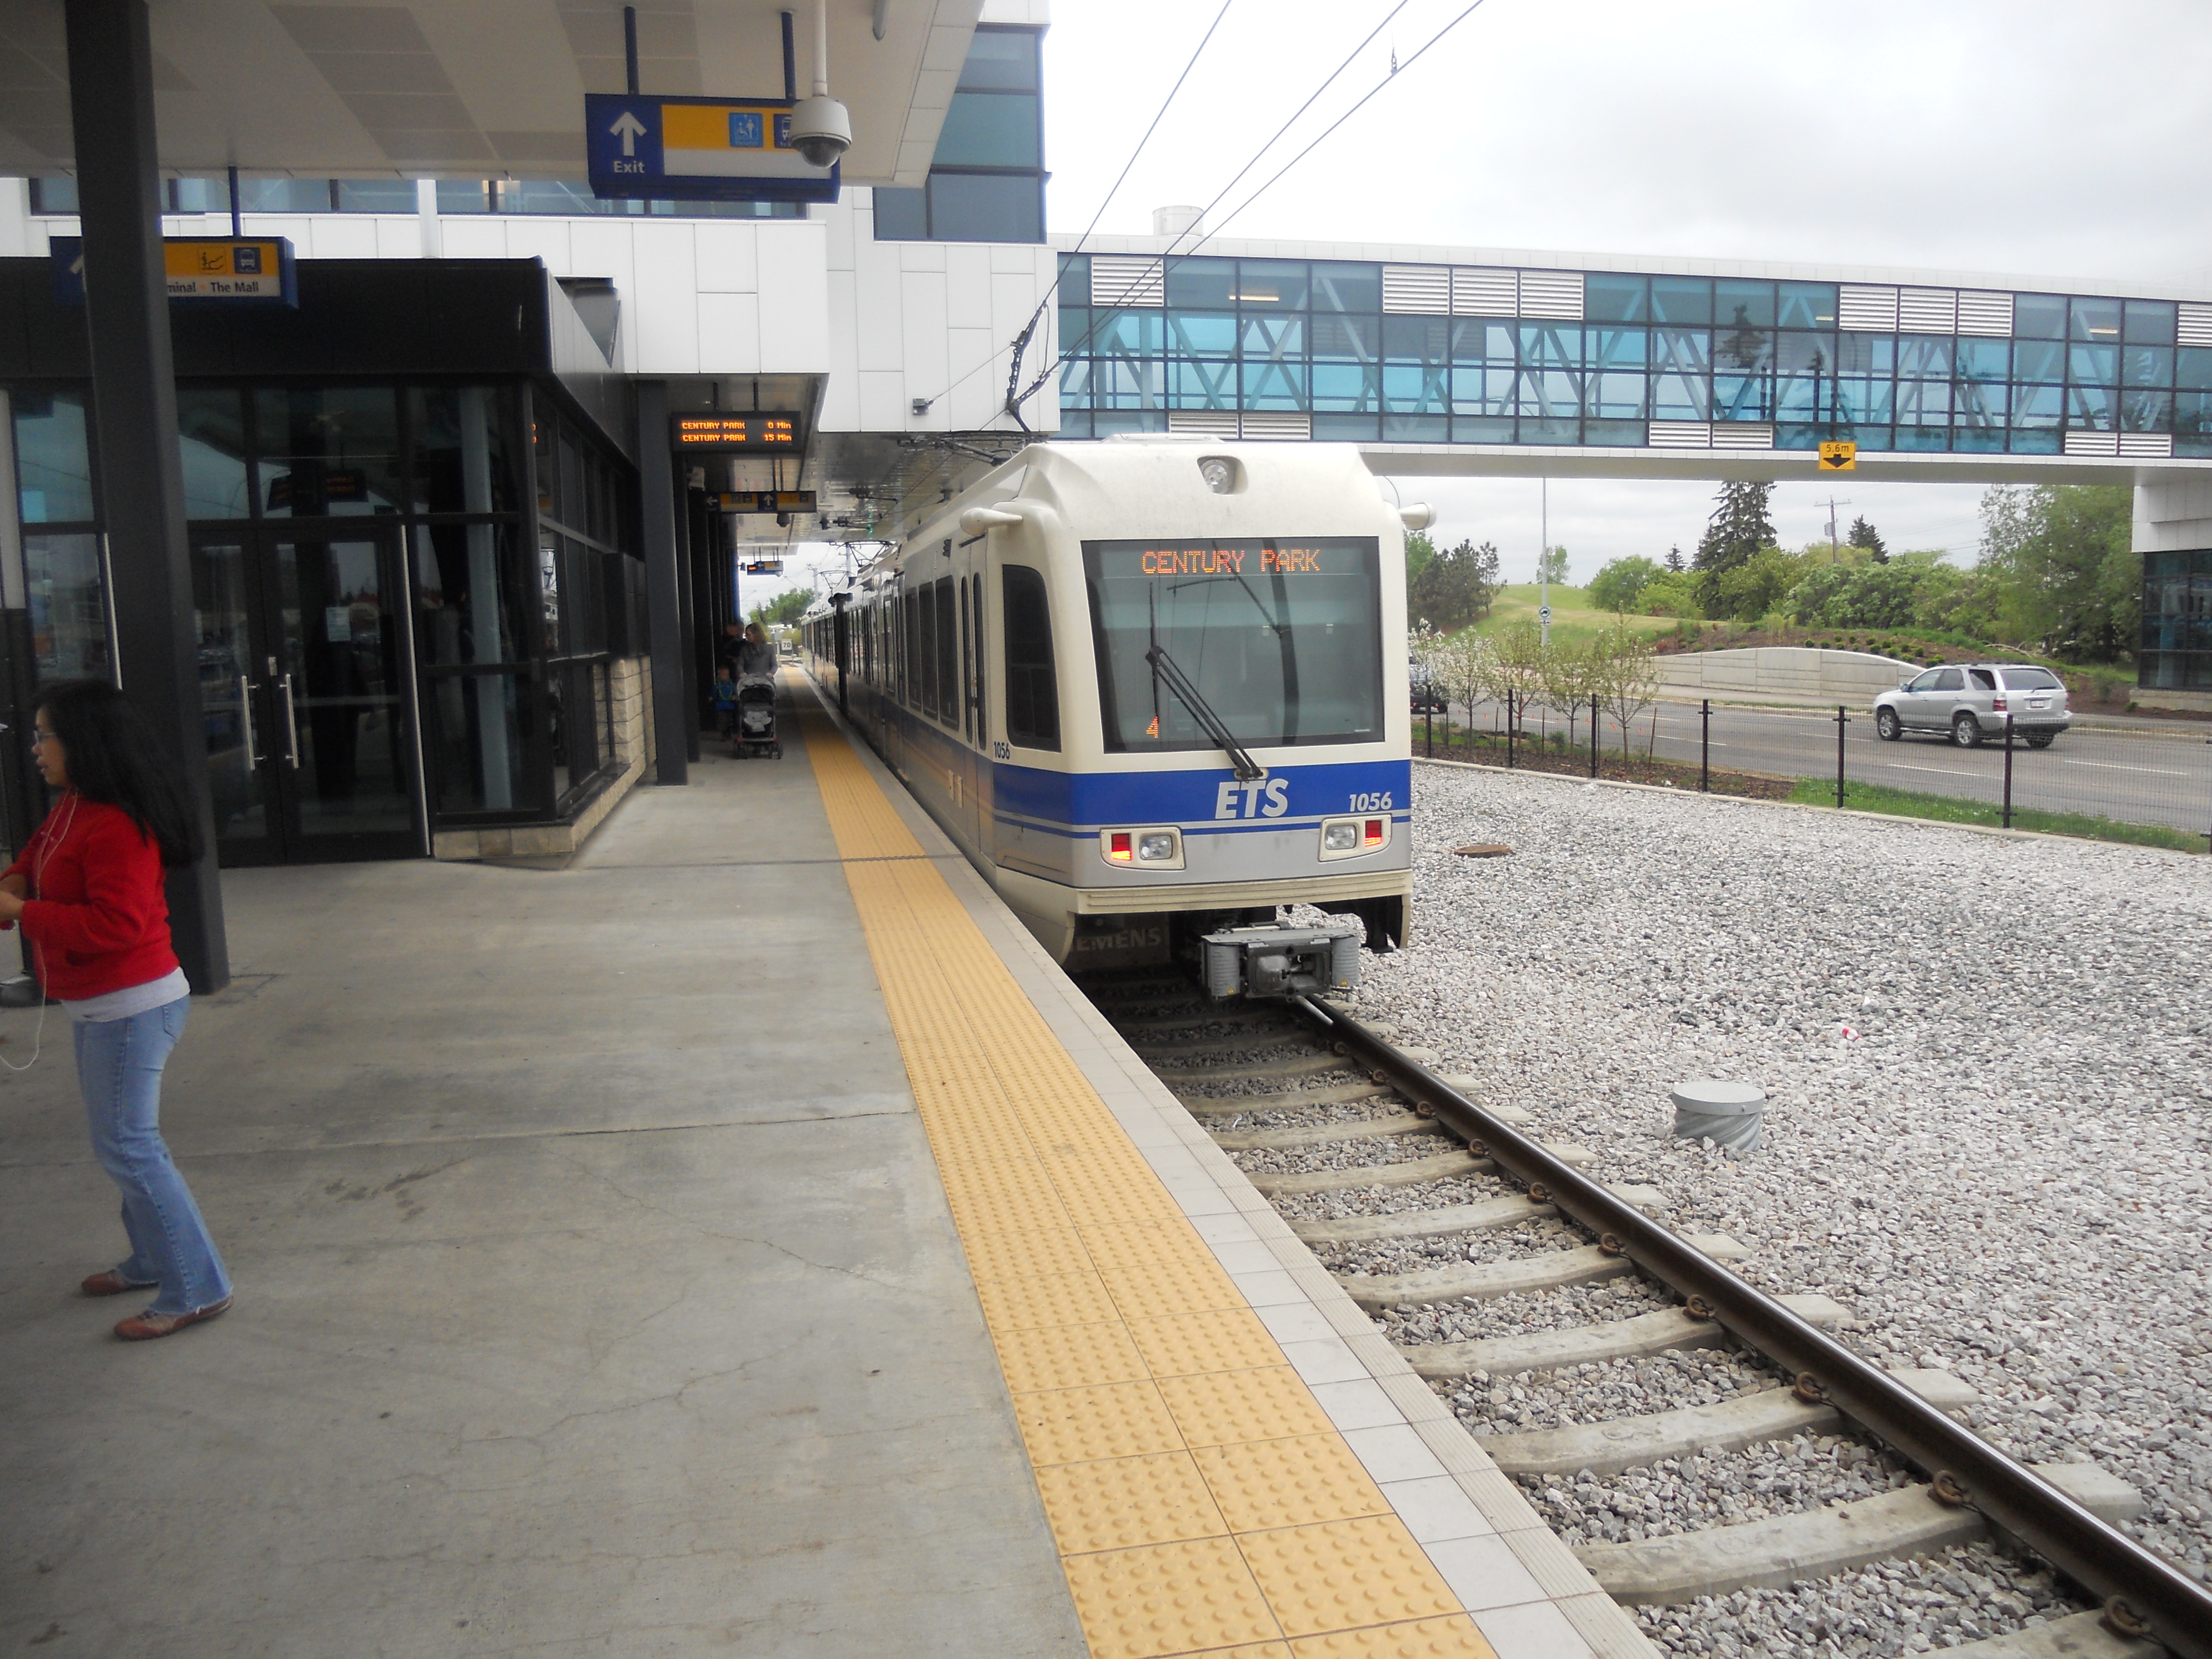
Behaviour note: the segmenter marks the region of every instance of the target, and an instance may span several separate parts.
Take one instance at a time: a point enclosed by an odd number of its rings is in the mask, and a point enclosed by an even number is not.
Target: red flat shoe
[[[114,1296],[132,1291],[155,1287],[156,1281],[143,1282],[129,1280],[121,1277],[116,1270],[109,1269],[90,1276],[82,1281],[80,1290],[84,1296],[94,1297]]]
[[[231,1306],[232,1298],[228,1297],[218,1302],[189,1312],[174,1315],[157,1314],[149,1310],[124,1319],[114,1327],[116,1335],[125,1340],[147,1340],[167,1336],[189,1326],[219,1316]]]

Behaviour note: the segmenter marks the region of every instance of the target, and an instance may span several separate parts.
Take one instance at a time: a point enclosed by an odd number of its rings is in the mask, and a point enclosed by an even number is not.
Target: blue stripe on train
[[[1176,823],[1196,833],[1278,827],[1327,815],[1372,811],[1404,818],[1411,804],[1409,759],[1271,767],[1267,779],[1255,786],[1239,784],[1231,769],[1146,773],[1061,773],[999,763],[993,769],[995,815],[1082,831],[1114,824]]]

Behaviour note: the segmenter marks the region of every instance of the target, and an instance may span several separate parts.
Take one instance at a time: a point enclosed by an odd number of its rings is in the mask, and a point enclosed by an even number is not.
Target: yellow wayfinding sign
[[[1821,471],[1855,471],[1856,447],[1854,441],[1824,441],[1819,447],[1818,469]]]
[[[170,239],[163,243],[167,294],[172,298],[283,299],[288,248],[283,239],[238,240],[206,240]]]

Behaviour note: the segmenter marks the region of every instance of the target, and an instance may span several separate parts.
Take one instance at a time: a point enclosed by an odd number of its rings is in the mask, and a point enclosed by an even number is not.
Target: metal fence
[[[1977,747],[1961,747],[1948,735],[1908,732],[1893,742],[1879,739],[1870,708],[1752,706],[1704,701],[1666,701],[1638,711],[1626,731],[1612,712],[1593,709],[1492,703],[1416,712],[1415,754],[1729,793],[1836,804],[1850,807],[2212,851],[2212,723],[2189,720],[2087,715],[2044,748],[1991,731]]]

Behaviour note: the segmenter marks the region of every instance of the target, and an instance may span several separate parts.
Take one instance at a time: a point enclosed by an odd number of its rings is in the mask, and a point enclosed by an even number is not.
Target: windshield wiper
[[[1239,781],[1249,781],[1264,777],[1267,772],[1238,742],[1227,726],[1164,647],[1155,645],[1146,650],[1146,658],[1158,679],[1163,680],[1214,743],[1227,753]]]

